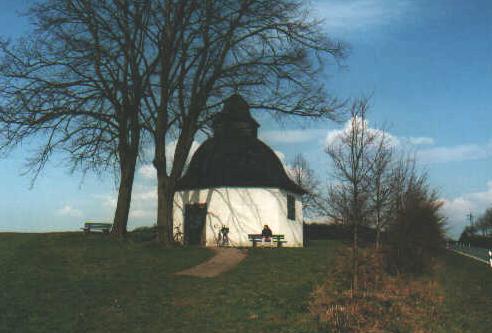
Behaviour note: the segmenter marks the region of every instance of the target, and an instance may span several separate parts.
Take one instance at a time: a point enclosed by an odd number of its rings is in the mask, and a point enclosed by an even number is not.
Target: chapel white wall
[[[295,220],[288,220],[287,215],[287,191],[271,188],[214,188],[197,190],[180,191],[175,194],[173,214],[175,231],[179,230],[184,234],[184,208],[186,204],[207,204],[207,213],[205,231],[205,246],[216,246],[219,232],[223,225],[229,227],[229,237],[231,246],[252,246],[247,234],[259,234],[266,223],[274,234],[283,234],[287,243],[282,244],[287,247],[303,247],[302,205],[299,195],[290,193],[296,198]]]

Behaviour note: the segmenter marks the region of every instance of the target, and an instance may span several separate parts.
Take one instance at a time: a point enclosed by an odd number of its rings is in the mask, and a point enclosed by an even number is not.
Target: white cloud
[[[110,209],[112,210],[116,208],[117,199],[116,198],[116,194],[96,194],[92,196],[100,202],[101,206],[106,209],[104,210]]]
[[[419,161],[427,164],[444,163],[457,161],[476,160],[492,157],[492,141],[481,145],[477,144],[464,144],[446,147],[436,147],[417,151],[417,156]]]
[[[453,237],[459,237],[460,234],[465,226],[469,223],[466,219],[466,215],[471,212],[474,216],[478,216],[484,212],[487,208],[492,206],[492,181],[488,181],[486,191],[468,193],[456,198],[446,199],[448,198],[443,199],[444,204],[442,208],[442,214],[446,217],[448,222],[449,232]]]
[[[138,183],[133,192],[132,197],[134,200],[138,201],[157,200],[157,191],[156,186],[144,186]]]
[[[155,216],[156,216],[155,210],[143,209],[132,209],[130,212],[129,217],[135,219],[139,220],[140,219],[155,220]]]
[[[433,145],[434,143],[434,139],[430,137],[409,137],[405,139],[412,145]]]
[[[370,127],[369,123],[366,119],[363,122],[361,118],[355,118],[355,122],[351,119],[348,120],[343,128],[339,129],[330,130],[326,135],[325,142],[325,147],[330,146],[337,143],[341,140],[343,136],[349,134],[352,129],[352,127],[355,123],[356,128],[360,128],[364,127],[367,134],[381,139],[384,135],[385,140],[389,145],[394,147],[398,146],[402,143],[399,138],[385,131],[375,128]]]
[[[152,182],[151,184],[147,183],[136,183],[133,190],[132,196],[132,200],[130,212],[130,218],[133,219],[133,223],[135,223],[139,225],[143,223],[147,224],[152,224],[156,222],[157,208],[157,193],[156,182]]]
[[[145,164],[140,167],[138,171],[138,172],[143,178],[148,179],[155,179],[156,177],[156,170],[152,163],[148,163],[150,164]]]
[[[355,31],[366,30],[369,28],[397,22],[406,16],[413,8],[410,0],[401,0],[397,1],[391,0],[355,0],[351,1],[343,0],[334,0],[330,1],[322,0],[318,0],[314,2],[314,14],[324,20],[326,26],[332,31]]]
[[[424,136],[420,137],[399,137],[379,129],[371,127],[366,119],[363,124],[359,119],[357,125],[366,127],[368,133],[379,137],[384,134],[387,141],[390,145],[400,150],[407,151],[414,151],[416,155],[418,164],[432,164],[484,159],[492,157],[492,140],[486,143],[480,144],[475,143],[471,144],[463,144],[452,146],[435,146],[435,141],[433,138]],[[331,130],[326,134],[325,142],[325,146],[333,144],[340,140],[343,135],[350,132],[352,125],[352,120],[348,120],[343,128]]]
[[[326,133],[326,129],[303,129],[298,130],[273,130],[260,132],[260,139],[269,143],[277,143],[284,144],[299,143],[308,142],[321,136]]]
[[[351,122],[349,119],[346,123],[344,128],[331,130],[321,129],[276,130],[265,131],[259,134],[261,139],[271,144],[291,144],[308,142],[318,140],[325,136],[325,144],[331,143],[339,137],[342,133],[346,133],[350,128]],[[427,146],[434,145],[435,141],[434,138],[425,136],[415,137],[398,137],[387,132],[374,128],[370,128],[366,120],[366,125],[373,134],[381,135],[384,134],[389,142],[394,146],[400,146],[408,148],[414,148],[417,146]]]
[[[69,205],[64,205],[64,206],[56,210],[56,214],[61,216],[76,217],[78,218],[82,216],[82,211],[73,207]]]

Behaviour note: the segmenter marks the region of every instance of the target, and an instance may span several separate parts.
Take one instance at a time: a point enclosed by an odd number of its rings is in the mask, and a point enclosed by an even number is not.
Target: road
[[[489,256],[488,249],[475,247],[461,246],[456,245],[458,244],[450,244],[449,249],[458,252],[466,254],[471,257],[484,263],[489,264]]]

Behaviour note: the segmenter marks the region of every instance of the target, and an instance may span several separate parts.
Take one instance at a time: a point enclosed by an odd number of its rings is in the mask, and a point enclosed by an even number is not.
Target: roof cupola
[[[223,110],[215,115],[213,123],[214,137],[257,137],[257,130],[259,125],[251,115],[249,105],[240,94],[234,94],[225,100]]]

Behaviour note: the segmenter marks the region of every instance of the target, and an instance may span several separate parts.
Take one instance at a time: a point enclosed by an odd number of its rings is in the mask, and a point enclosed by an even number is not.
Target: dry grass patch
[[[443,298],[440,285],[431,276],[421,277],[413,277],[401,275],[392,276],[386,273],[384,255],[373,250],[361,251],[361,265],[359,269],[360,291],[354,295],[350,287],[351,275],[351,250],[343,250],[338,257],[334,268],[327,280],[314,290],[310,305],[310,312],[316,317],[321,330],[339,332],[427,332],[432,331],[432,323],[439,320]]]

